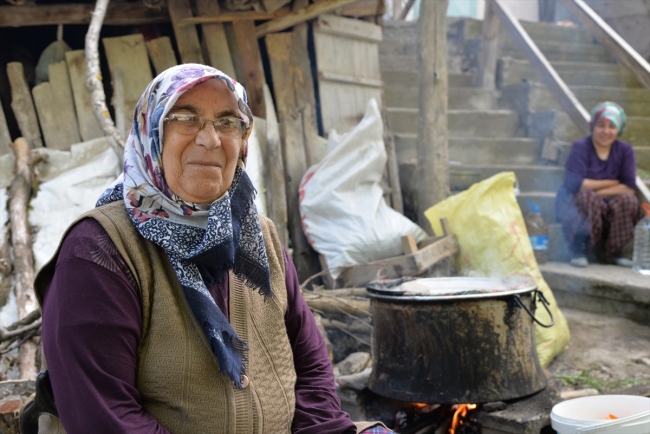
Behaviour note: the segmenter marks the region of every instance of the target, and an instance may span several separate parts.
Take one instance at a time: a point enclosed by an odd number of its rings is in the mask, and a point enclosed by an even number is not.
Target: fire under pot
[[[372,284],[368,286],[374,325],[372,335],[373,370],[369,382],[369,390],[383,396],[404,401],[445,404],[489,402],[519,398],[545,389],[546,379],[537,358],[534,334],[534,321],[547,328],[553,324],[542,324],[533,317],[538,300],[548,311],[548,304],[533,282],[524,278],[509,278],[503,279],[454,277],[450,278],[428,278],[405,282],[396,286]]]

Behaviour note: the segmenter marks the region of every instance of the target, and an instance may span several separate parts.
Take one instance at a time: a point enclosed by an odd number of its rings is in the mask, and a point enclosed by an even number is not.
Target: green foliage
[[[633,386],[650,382],[648,379],[632,379],[630,378],[614,380],[610,380],[597,377],[587,370],[582,370],[580,374],[576,375],[556,375],[553,377],[562,381],[565,386],[569,385],[579,387],[585,387],[597,389],[599,392],[617,390],[627,386]]]

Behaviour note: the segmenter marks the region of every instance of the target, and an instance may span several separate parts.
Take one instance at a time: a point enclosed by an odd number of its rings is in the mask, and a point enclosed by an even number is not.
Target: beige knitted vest
[[[266,300],[230,273],[230,292],[229,299],[230,321],[238,336],[248,343],[246,373],[250,384],[242,390],[237,389],[230,380],[219,372],[218,362],[211,351],[202,329],[195,319],[164,251],[153,243],[145,239],[135,230],[121,202],[116,202],[93,210],[81,217],[93,217],[104,227],[131,270],[141,291],[143,322],[141,339],[137,352],[138,365],[137,388],[141,392],[143,406],[165,427],[172,433],[222,433],[226,434],[289,433],[295,408],[295,396],[294,389],[296,378],[292,351],[284,323],[287,299],[283,253],[273,223],[264,217],[260,218],[271,274],[273,297]],[[40,303],[54,270],[57,255],[40,271],[35,284]]]

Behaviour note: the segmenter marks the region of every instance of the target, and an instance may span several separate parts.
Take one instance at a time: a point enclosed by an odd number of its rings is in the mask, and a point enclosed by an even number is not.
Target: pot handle
[[[535,289],[533,292],[533,301],[539,300],[542,304],[550,316],[551,320],[551,324],[544,324],[539,321],[534,315],[524,304],[521,300],[520,296],[517,294],[514,295],[514,299],[516,303],[526,311],[537,324],[548,329],[554,325],[554,318],[552,313],[549,308],[549,303],[546,299],[541,291]]]

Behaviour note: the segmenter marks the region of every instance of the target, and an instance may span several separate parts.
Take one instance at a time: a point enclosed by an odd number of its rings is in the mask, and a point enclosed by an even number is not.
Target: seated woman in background
[[[595,245],[603,241],[608,259],[621,266],[631,266],[631,260],[622,256],[621,252],[624,246],[633,239],[634,225],[641,217],[639,202],[635,195],[636,162],[634,151],[631,145],[618,139],[625,129],[626,123],[626,115],[621,107],[611,102],[603,102],[592,108],[590,125],[592,134],[573,143],[566,163],[566,173],[564,183],[558,192],[556,200],[556,219],[562,224],[565,237],[571,248],[572,257],[571,264],[578,267],[586,267],[588,263],[586,256]]]

